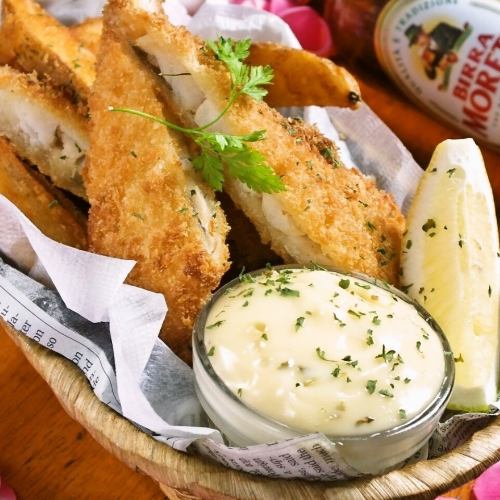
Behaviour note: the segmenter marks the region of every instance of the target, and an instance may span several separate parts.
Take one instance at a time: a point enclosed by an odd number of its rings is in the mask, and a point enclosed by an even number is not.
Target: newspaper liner
[[[313,434],[280,442],[241,448],[226,446],[219,431],[206,427],[206,420],[195,394],[191,369],[179,359],[156,336],[168,310],[162,296],[123,283],[135,262],[95,255],[65,246],[47,238],[7,199],[0,197],[0,253],[23,272],[19,271],[0,258],[0,317],[20,333],[74,362],[82,371],[99,399],[156,439],[182,451],[196,451],[230,468],[271,477],[329,480],[342,480],[364,475],[344,461],[333,443],[321,434]],[[366,105],[357,111],[314,108],[287,110],[317,124],[323,132],[340,144],[344,162],[348,165],[356,165],[368,175],[373,175],[382,188],[392,193],[400,206],[406,211],[421,173],[408,151]],[[175,6],[176,21],[188,23],[190,29],[206,39],[222,34],[236,38],[248,36],[255,40],[272,40],[296,47],[298,43],[286,24],[272,15],[244,7],[224,5],[219,2],[206,2],[191,19],[180,5]],[[456,415],[441,423],[428,444],[407,462],[439,456],[462,443],[499,412]],[[87,14],[95,14],[99,2],[58,1],[47,1],[67,20],[75,13],[80,19]],[[384,143],[383,151],[376,147]],[[347,140],[340,141],[339,134]]]

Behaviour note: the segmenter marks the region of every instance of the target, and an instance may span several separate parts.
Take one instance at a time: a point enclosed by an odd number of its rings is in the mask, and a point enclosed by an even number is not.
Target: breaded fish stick
[[[41,6],[33,0],[3,0],[0,4],[1,9],[0,38],[0,64],[7,64],[29,73],[35,70],[39,75],[48,76],[53,84],[62,88],[71,100],[85,107],[95,76],[95,58],[91,51],[87,49],[71,35],[69,29],[45,12]]]
[[[35,76],[21,73],[7,66],[0,66],[0,136],[7,137],[19,156],[37,166],[43,174],[48,175],[56,186],[70,191],[79,197],[85,197],[81,172],[88,144],[88,121],[76,112],[76,108],[66,99],[45,82],[40,82]]]
[[[374,182],[355,170],[344,168],[337,156],[336,148],[313,127],[287,120],[263,102],[242,94],[224,116],[212,126],[209,130],[238,135],[248,134],[256,130],[266,129],[265,140],[251,143],[250,147],[262,153],[286,186],[286,191],[275,194],[260,194],[250,190],[238,181],[227,179],[225,188],[237,206],[241,208],[256,227],[264,243],[270,242],[272,249],[286,260],[305,264],[313,261],[319,264],[335,266],[343,270],[361,272],[396,283],[398,279],[401,237],[404,229],[404,218],[390,195],[378,189]],[[184,27],[174,27],[160,10],[154,13],[141,9],[141,3],[130,0],[110,0],[110,4],[122,20],[120,26],[132,45],[142,50],[172,88],[174,98],[182,113],[183,123],[189,126],[201,126],[210,122],[225,108],[231,87],[230,76],[226,67],[201,40],[191,34]],[[184,76],[170,76],[188,73]]]
[[[47,236],[61,243],[81,249],[85,249],[87,245],[86,232],[86,220],[60,192],[49,186],[45,179],[20,161],[6,140],[0,138],[0,194],[5,196],[13,203]]]
[[[215,201],[214,194],[195,174],[190,161],[191,155],[182,136],[156,123],[129,114],[110,112],[109,106],[126,106],[173,120],[177,119],[169,108],[168,103],[171,97],[165,84],[126,42],[121,40],[114,32],[106,9],[102,48],[98,61],[97,78],[90,101],[91,121],[91,147],[88,155],[85,178],[91,208],[89,222],[89,238],[91,249],[101,254],[136,260],[137,264],[129,276],[129,283],[164,294],[169,308],[162,336],[174,351],[186,360],[190,358],[190,341],[194,319],[228,267],[228,251],[224,241],[228,229],[223,212]]]

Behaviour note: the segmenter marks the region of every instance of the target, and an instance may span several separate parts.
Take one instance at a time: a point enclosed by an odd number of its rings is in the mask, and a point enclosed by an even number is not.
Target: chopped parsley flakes
[[[424,232],[428,232],[431,229],[436,228],[436,222],[433,220],[435,219],[428,219],[424,225],[423,224],[422,229]]]
[[[220,326],[224,323],[225,320],[220,320],[206,327],[207,329],[211,329],[216,328]]]
[[[294,297],[298,297],[300,296],[300,292],[298,290],[294,290],[286,287],[279,289],[280,295],[285,296]]]
[[[350,280],[348,279],[341,279],[338,284],[340,288],[344,289],[348,289],[350,285]]]
[[[366,384],[366,390],[367,390],[369,394],[373,394],[376,388],[377,380],[368,380]]]
[[[295,330],[298,331],[301,327],[302,329],[305,319],[305,317],[301,317],[303,316],[296,318],[295,326]]]

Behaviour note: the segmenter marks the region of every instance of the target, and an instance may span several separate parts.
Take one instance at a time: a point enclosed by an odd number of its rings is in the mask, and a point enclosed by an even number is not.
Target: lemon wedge
[[[472,139],[445,140],[437,146],[427,169],[421,179],[407,219],[407,231],[402,246],[402,285],[404,290],[430,313],[442,328],[451,345],[455,359],[456,377],[449,408],[470,411],[486,411],[489,404],[497,400],[499,347],[498,319],[499,315],[500,262],[498,256],[499,238],[493,196],[480,150]]]

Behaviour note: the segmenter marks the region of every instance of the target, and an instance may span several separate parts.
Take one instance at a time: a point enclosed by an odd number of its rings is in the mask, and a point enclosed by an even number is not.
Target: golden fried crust
[[[218,253],[210,253],[205,249],[202,231],[190,200],[187,176],[192,174],[191,167],[186,165],[187,152],[182,137],[159,124],[127,114],[107,111],[109,106],[130,107],[169,119],[171,115],[165,104],[170,100],[165,85],[132,50],[127,43],[116,37],[106,25],[106,16],[102,48],[98,60],[96,83],[90,100],[91,120],[91,146],[87,159],[85,178],[91,208],[89,222],[89,237],[91,249],[101,254],[136,260],[137,264],[129,276],[130,283],[165,295],[169,309],[161,335],[173,349],[185,359],[189,358],[190,340],[194,319],[228,267],[228,253],[224,240],[228,228],[222,211],[217,206],[212,215],[212,226],[220,243]],[[213,198],[213,193],[198,182],[206,198]]]
[[[95,77],[95,58],[91,51],[87,49],[73,37],[68,29],[46,13],[38,3],[33,0],[2,0],[2,20],[0,31],[0,63],[10,65],[26,72],[36,71],[39,75],[47,77],[57,86],[61,87],[67,95],[84,109]]]
[[[247,63],[256,66],[270,65],[274,71],[273,83],[269,87],[269,92],[265,99],[268,104],[274,107],[305,106],[311,105],[347,107],[356,108],[361,100],[360,89],[354,77],[345,69],[335,64],[331,61],[304,50],[296,49],[269,42],[259,42],[252,45]]]
[[[263,129],[267,130],[264,141],[251,143],[251,147],[263,153],[277,174],[281,176],[287,188],[285,192],[274,195],[297,228],[318,246],[330,263],[344,270],[362,272],[394,283],[398,281],[401,238],[404,230],[404,219],[392,196],[378,189],[374,182],[356,171],[342,167],[333,150],[326,152],[320,140],[305,140],[291,129],[289,122],[266,104],[242,95],[218,124],[231,134],[240,135]],[[202,42],[182,27],[173,27],[161,13],[153,15],[133,10],[131,0],[110,0],[110,3],[121,9],[127,36],[134,41],[147,34],[160,44],[163,51],[182,64],[183,70],[189,72],[198,86],[217,109],[224,109],[230,90],[230,77],[226,68]],[[256,226],[264,242],[270,242],[270,234],[265,222],[243,202],[245,197],[232,181],[225,184],[235,203],[242,208]],[[281,242],[271,241],[271,247],[285,259],[290,258]],[[312,133],[310,125],[302,134],[319,137],[319,132]]]
[[[102,31],[102,18],[89,18],[82,22],[70,27],[69,28],[71,33],[76,39],[76,40],[82,44],[96,56],[98,53]]]
[[[13,203],[47,236],[59,242],[76,248],[85,249],[87,245],[86,238],[86,222],[84,217],[60,192],[49,185],[44,178],[22,163],[16,156],[7,141],[0,137],[0,194],[5,196]]]

